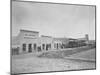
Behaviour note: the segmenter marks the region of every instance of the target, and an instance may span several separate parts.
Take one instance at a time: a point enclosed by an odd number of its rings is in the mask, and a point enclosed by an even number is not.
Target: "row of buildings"
[[[74,41],[74,43],[77,42],[82,42],[87,43],[88,41],[88,35],[87,35],[83,38],[78,39],[66,38],[54,38],[50,36],[46,36],[42,35],[39,37],[39,32],[35,31],[25,30],[22,29],[18,35],[18,36],[12,38],[12,42],[11,43],[12,45],[11,46],[12,54],[18,54],[29,53],[33,52],[42,51],[54,50],[63,49],[71,46],[69,44],[70,43]],[[73,44],[71,44],[72,47]]]

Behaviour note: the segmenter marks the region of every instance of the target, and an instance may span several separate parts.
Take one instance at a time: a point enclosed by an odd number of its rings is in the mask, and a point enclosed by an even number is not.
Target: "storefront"
[[[13,44],[12,42],[12,49],[11,47],[12,51],[12,54],[22,54],[27,53],[38,52],[42,51],[55,50],[60,50],[66,48],[68,48],[70,41],[78,41],[79,43],[80,40],[84,40],[85,38],[85,43],[87,41],[87,37],[82,39],[83,38],[80,39],[72,40],[68,38],[54,38],[50,36],[46,36],[42,35],[39,37],[39,32],[35,31],[25,30],[20,30],[20,34],[19,32],[18,36],[16,36],[16,39],[12,40]],[[72,47],[73,42],[71,45]],[[75,43],[74,45],[76,45]]]

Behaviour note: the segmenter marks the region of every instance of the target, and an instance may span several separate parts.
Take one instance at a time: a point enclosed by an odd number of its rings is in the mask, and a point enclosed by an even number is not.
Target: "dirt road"
[[[94,69],[95,67],[95,62],[90,62],[78,61],[63,59],[49,58],[44,58],[34,57],[31,57],[27,58],[22,59],[24,58],[17,59],[13,58],[12,59],[12,73],[24,73],[35,72],[39,72],[52,71],[56,71],[67,70],[71,70],[86,69]]]

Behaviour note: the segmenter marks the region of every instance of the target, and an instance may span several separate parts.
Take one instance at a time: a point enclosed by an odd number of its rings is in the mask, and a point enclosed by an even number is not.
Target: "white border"
[[[0,0],[0,27],[1,25],[0,30],[0,74],[3,75],[7,75],[7,74],[9,75],[10,73],[10,0]],[[61,72],[45,73],[39,73],[42,75],[67,75],[65,74],[69,75],[67,74],[73,75],[77,74],[78,75],[88,75],[86,74],[91,75],[99,75],[100,73],[100,53],[99,55],[100,51],[100,45],[99,47],[100,43],[100,39],[99,41],[100,37],[100,32],[99,34],[100,30],[100,0],[30,0],[33,1],[38,1],[49,2],[64,3],[79,4],[85,4],[92,5],[96,5],[97,9],[97,31],[96,29],[97,33],[97,68],[96,70],[92,70],[78,71]],[[34,74],[26,74],[29,75],[36,75]]]

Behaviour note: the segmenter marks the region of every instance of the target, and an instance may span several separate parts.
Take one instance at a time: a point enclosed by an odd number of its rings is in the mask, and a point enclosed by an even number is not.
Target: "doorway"
[[[26,49],[26,44],[24,43],[22,47],[22,48],[25,53]]]
[[[28,52],[32,52],[32,44],[29,44],[28,47]]]
[[[42,48],[44,51],[45,48],[45,44],[42,44]]]

